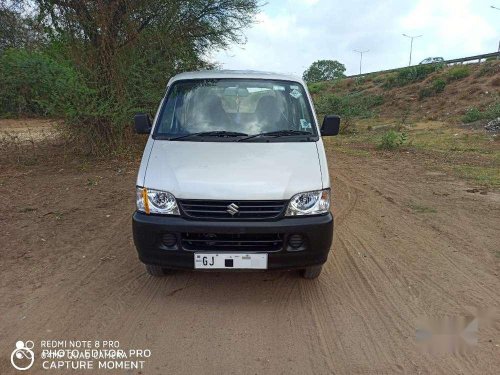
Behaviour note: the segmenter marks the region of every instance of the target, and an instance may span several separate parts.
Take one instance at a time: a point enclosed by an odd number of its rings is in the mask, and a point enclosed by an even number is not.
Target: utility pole
[[[354,52],[356,52],[360,54],[360,60],[359,73],[361,76],[362,72],[362,65],[363,53],[366,53],[370,51],[368,50],[364,50],[362,51],[358,50],[354,50]]]
[[[422,35],[412,36],[405,34],[401,34],[404,36],[411,39],[410,53],[409,62],[409,66],[411,66],[412,57],[413,41],[415,39],[424,36]]]

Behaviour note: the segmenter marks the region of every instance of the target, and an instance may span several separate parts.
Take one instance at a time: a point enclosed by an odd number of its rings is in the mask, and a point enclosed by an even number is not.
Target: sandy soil
[[[500,202],[498,193],[469,193],[467,185],[437,171],[427,169],[414,155],[400,153],[361,158],[330,150],[329,155],[333,189],[333,205],[336,218],[335,237],[331,255],[319,280],[303,280],[294,272],[244,273],[204,273],[182,272],[160,279],[149,277],[137,259],[131,235],[131,215],[134,209],[134,186],[137,164],[85,164],[51,161],[43,165],[0,168],[0,227],[0,374],[14,373],[9,360],[16,340],[119,340],[122,348],[150,348],[153,356],[146,360],[144,374],[328,374],[410,373],[415,374],[494,374],[500,367],[500,330],[498,324],[488,327],[479,325],[478,344],[466,353],[434,355],[422,352],[416,341],[416,319],[421,316],[436,317],[469,315],[468,306],[500,308],[499,249]],[[29,373],[41,373],[41,361],[38,357]],[[136,370],[107,373],[140,373]]]

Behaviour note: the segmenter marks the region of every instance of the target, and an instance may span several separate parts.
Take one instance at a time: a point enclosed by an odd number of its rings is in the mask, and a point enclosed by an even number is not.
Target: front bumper
[[[140,259],[144,264],[158,265],[166,268],[187,269],[194,269],[194,255],[195,251],[184,249],[182,238],[187,234],[217,234],[240,235],[265,234],[276,234],[283,240],[283,247],[274,251],[245,251],[245,249],[226,251],[227,252],[264,252],[268,253],[268,269],[293,269],[322,264],[326,262],[332,241],[334,221],[332,214],[318,216],[283,218],[279,220],[254,222],[250,221],[194,221],[175,216],[163,216],[147,215],[136,211],[133,216],[133,232],[134,242]],[[304,249],[299,251],[289,251],[288,240],[292,234],[301,234],[305,240]],[[175,249],[167,249],[162,243],[162,237],[166,232],[176,235],[177,244]]]

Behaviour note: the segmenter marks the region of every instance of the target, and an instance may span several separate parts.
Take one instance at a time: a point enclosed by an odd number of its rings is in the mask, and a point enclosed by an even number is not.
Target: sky
[[[500,7],[500,0],[272,0],[268,0],[257,16],[256,23],[244,31],[247,41],[245,45],[231,45],[229,49],[214,53],[210,58],[221,64],[223,69],[245,69],[269,71],[300,75],[315,61],[322,59],[338,60],[346,66],[346,75],[359,73],[360,55],[353,50],[369,50],[363,57],[363,73],[405,66],[409,64],[410,40],[401,34],[424,35],[414,40],[412,63],[417,63],[428,57],[458,58],[497,51],[500,38],[500,10],[492,9],[492,5]]]

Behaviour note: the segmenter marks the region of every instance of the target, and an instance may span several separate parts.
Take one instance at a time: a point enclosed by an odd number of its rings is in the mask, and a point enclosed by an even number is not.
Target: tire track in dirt
[[[338,153],[331,169],[335,228],[333,250],[319,280],[302,280],[293,272],[245,273],[205,273],[179,272],[162,279],[149,278],[137,259],[129,230],[132,207],[127,200],[134,183],[133,176],[119,176],[102,169],[91,174],[109,176],[99,181],[101,191],[112,190],[113,200],[105,193],[95,200],[95,190],[80,187],[85,180],[80,171],[58,175],[59,165],[52,170],[32,170],[33,184],[12,182],[18,189],[19,197],[31,195],[30,186],[36,186],[50,200],[55,186],[67,186],[69,190],[59,195],[61,211],[66,213],[60,222],[50,216],[31,225],[25,216],[11,214],[6,224],[8,234],[0,247],[31,252],[34,258],[15,260],[10,252],[1,254],[9,266],[1,265],[0,306],[3,313],[0,341],[9,345],[0,348],[0,374],[11,370],[8,357],[13,342],[21,335],[35,339],[117,339],[123,347],[150,348],[153,354],[144,373],[324,374],[421,373],[455,374],[460,373],[493,374],[500,364],[496,342],[500,334],[498,326],[480,331],[478,347],[462,355],[436,357],[420,351],[415,340],[415,319],[420,316],[454,316],[467,314],[466,306],[500,306],[498,271],[498,260],[495,256],[496,211],[489,207],[499,204],[463,195],[461,187],[436,179],[426,180],[417,161],[400,156],[397,160],[374,157],[362,160]],[[52,232],[50,247],[39,251],[36,236]],[[435,209],[435,213],[416,213],[408,205],[412,202]],[[33,289],[29,275],[34,272],[43,286]],[[79,211],[71,212],[72,203],[76,198],[80,202]],[[444,192],[449,195],[435,195],[433,191]],[[18,304],[5,300],[16,297]],[[7,212],[16,212],[9,205]]]
[[[346,277],[353,274],[361,276],[360,282],[353,287],[349,288],[352,294],[358,294],[357,301],[364,301],[371,299],[368,308],[376,307],[379,316],[389,316],[385,307],[387,305],[391,306],[396,311],[396,305],[393,300],[387,298],[373,287],[375,284],[369,282],[369,278],[373,278],[373,273],[368,277],[363,276],[363,268],[357,265],[356,259],[350,253],[348,249],[355,250],[360,258],[364,255],[360,253],[370,254],[369,258],[364,254],[365,259],[375,261],[373,249],[363,242],[359,236],[346,225],[343,225],[340,236],[341,249],[345,251],[346,259],[350,260],[345,273]],[[347,189],[351,189],[357,191],[355,196],[366,195],[362,188],[355,187],[351,180],[343,174],[337,175]],[[391,277],[386,270],[378,265],[378,268],[381,273],[381,277],[387,281],[391,281]],[[395,321],[390,321],[388,324],[384,324],[387,329],[388,325],[396,327],[398,326]],[[363,285],[364,294],[359,293],[359,284]],[[349,214],[353,211],[354,207],[350,207]],[[384,301],[378,301],[381,297]],[[376,336],[372,331],[372,337]],[[349,219],[346,215],[344,219]],[[367,323],[366,327],[370,327]],[[396,292],[399,293],[396,288]]]
[[[417,288],[434,289],[437,294],[448,296],[451,301],[453,295],[430,279],[424,278],[413,272],[411,264],[398,262],[393,259],[399,259],[392,256],[387,259],[387,252],[381,247],[374,248],[367,243],[356,231],[350,230],[349,218],[355,215],[355,207],[351,206],[347,209],[340,209],[341,214],[348,214],[340,221],[341,227],[337,226],[336,232],[340,239],[341,246],[334,249],[339,256],[339,250],[345,249],[346,257],[339,258],[349,260],[348,264],[343,263],[339,271],[346,275],[354,275],[356,279],[362,275],[360,282],[353,282],[353,276],[350,280],[353,286],[349,290],[355,297],[356,301],[371,301],[364,307],[368,309],[376,307],[377,314],[381,319],[384,315],[397,317],[397,320],[391,319],[383,325],[387,328],[401,326],[399,334],[404,332],[408,334],[414,323],[409,316],[414,316],[418,313],[422,313],[422,309],[415,306],[415,298],[402,310],[395,314],[396,306],[400,305],[400,299],[407,295],[401,288],[393,287],[394,281],[401,278],[401,285],[409,285],[410,278],[420,284],[414,284]],[[366,259],[373,262],[379,271],[362,276],[365,272],[364,267],[358,266],[357,261],[349,252],[355,251],[360,258],[362,253],[371,254]],[[493,297],[492,293],[492,287],[485,287],[480,283],[470,278],[464,270],[460,275],[465,278],[467,283],[472,283],[474,288]],[[440,254],[439,259],[434,259],[435,263],[449,262],[448,267],[456,268],[460,266],[447,255]],[[381,259],[385,264],[389,258],[392,265],[405,270],[406,276],[401,277],[404,273],[398,272],[395,277],[392,271],[380,262]],[[424,240],[419,241],[422,248],[433,249],[433,236],[424,236]],[[336,183],[338,188],[338,180],[349,189],[353,185],[348,177],[337,175]],[[357,188],[357,196],[370,197],[370,190]],[[386,296],[382,295],[371,287],[378,284],[383,285]],[[387,199],[387,195],[378,192],[385,200],[393,204],[395,199]],[[404,223],[408,228],[415,227],[415,223],[410,221]],[[437,363],[434,370],[447,371],[445,366],[440,368]],[[362,228],[369,228],[369,224],[364,221]],[[372,213],[365,211],[363,215],[368,216]],[[357,223],[353,227],[358,228],[361,226]],[[394,356],[395,347],[390,356]],[[393,208],[399,211],[399,206]],[[373,279],[373,284],[367,281]],[[368,206],[358,202],[359,205]],[[414,238],[419,238],[416,233]],[[413,297],[419,297],[415,293]],[[394,294],[393,298],[388,296]],[[383,253],[386,257],[384,260]]]
[[[476,280],[481,280],[481,277],[471,278],[467,272],[461,270],[448,253],[442,252],[438,254],[446,261],[451,263],[456,270],[465,278],[470,282],[476,283],[477,287],[482,288],[484,292],[489,294],[493,299],[496,294],[494,289],[485,287]],[[411,222],[407,220],[399,221],[399,226],[393,226],[402,229],[401,231],[412,231],[412,228],[418,227],[420,231],[423,229],[427,231],[434,229],[432,225],[431,226],[423,219],[413,216]],[[421,243],[421,249],[432,249],[435,245],[432,233],[427,236],[423,236],[420,234],[416,234],[412,237]],[[396,196],[396,193],[407,190],[405,185],[398,182],[393,182],[386,190],[390,191],[392,196]],[[372,187],[371,189],[365,189],[365,193],[369,194],[369,190],[373,189],[377,194],[382,196],[387,199],[389,197]],[[399,210],[402,214],[409,211],[407,210],[409,209],[400,207],[399,204],[395,204],[394,209]],[[355,238],[359,240],[359,238],[355,233],[351,232],[351,238]],[[346,182],[347,179],[344,175],[343,180],[349,187],[353,185]],[[446,293],[443,289],[437,286],[441,292]],[[406,267],[410,273],[411,271],[411,267]],[[367,248],[361,243],[360,245],[365,249]],[[401,224],[405,224],[403,228],[401,228]],[[405,217],[401,215],[396,215],[399,217]],[[393,202],[395,201],[391,198]]]

